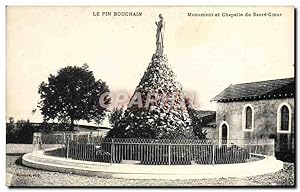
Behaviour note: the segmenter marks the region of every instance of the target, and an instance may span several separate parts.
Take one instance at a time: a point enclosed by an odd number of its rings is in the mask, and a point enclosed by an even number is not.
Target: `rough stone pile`
[[[190,119],[184,103],[184,97],[181,84],[175,79],[175,75],[168,63],[167,55],[154,54],[148,67],[135,90],[135,92],[130,101],[122,119],[114,128],[109,135],[110,137],[133,138],[172,139],[182,139],[193,138],[192,128],[189,127]]]

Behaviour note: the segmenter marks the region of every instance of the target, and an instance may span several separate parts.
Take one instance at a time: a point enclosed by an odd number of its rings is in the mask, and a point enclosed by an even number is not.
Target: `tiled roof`
[[[206,125],[203,127],[210,127],[215,128],[216,126],[216,111],[209,111],[205,110],[207,111],[201,110],[194,110],[194,114],[197,118],[199,122],[200,121]]]
[[[272,98],[277,97],[275,98],[288,97],[294,97],[295,91],[295,87],[294,78],[288,78],[284,79],[280,79],[264,81],[255,82],[239,84],[231,85],[211,100],[214,101],[228,101],[239,100],[252,99],[256,100],[263,99]]]
[[[205,117],[211,115],[215,115],[216,113],[216,111],[212,111],[206,110],[207,111],[201,110],[195,110],[195,113],[198,115],[196,116],[200,118]]]

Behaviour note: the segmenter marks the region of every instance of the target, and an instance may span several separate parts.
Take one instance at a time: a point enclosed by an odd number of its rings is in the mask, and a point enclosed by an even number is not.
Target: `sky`
[[[293,7],[152,7],[87,7],[7,7],[7,48],[7,79],[6,83],[7,105],[7,112],[6,117],[13,117],[17,119],[29,119],[34,122],[41,122],[42,118],[39,109],[34,116],[30,113],[33,109],[37,109],[37,104],[40,100],[38,89],[39,84],[47,79],[50,74],[55,74],[61,68],[68,66],[80,66],[87,63],[97,79],[101,79],[107,83],[112,91],[125,91],[132,93],[139,82],[150,61],[155,49],[156,20],[157,22],[159,12],[163,14],[166,24],[164,44],[169,63],[173,68],[178,80],[185,90],[196,93],[197,108],[204,110],[216,110],[216,103],[209,101],[215,96],[231,84],[294,77],[294,14]],[[93,12],[122,12],[142,12],[142,16],[93,16]],[[187,13],[220,13],[222,16],[205,17],[187,16]],[[242,16],[236,17],[223,17],[222,14],[245,14],[246,12],[251,13],[251,17]],[[274,13],[281,14],[281,16],[253,16],[253,13]]]

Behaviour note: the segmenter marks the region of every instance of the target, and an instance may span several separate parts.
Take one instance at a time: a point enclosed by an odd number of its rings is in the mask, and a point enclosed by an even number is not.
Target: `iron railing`
[[[138,164],[161,165],[200,164],[224,164],[239,163],[253,161],[271,156],[274,156],[274,139],[249,140],[241,139],[232,139],[224,141],[218,139],[210,140],[169,140],[165,139],[159,140],[152,139],[122,138],[104,138],[96,135],[88,134],[59,133],[55,134],[47,134],[35,133],[33,139],[34,151],[43,150],[45,155],[55,156],[70,159],[99,162]]]

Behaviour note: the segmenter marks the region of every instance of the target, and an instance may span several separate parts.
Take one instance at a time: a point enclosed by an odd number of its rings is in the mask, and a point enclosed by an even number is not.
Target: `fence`
[[[143,139],[136,139],[104,138],[88,134],[83,135],[70,133],[52,134],[47,134],[35,133],[33,141],[34,147],[34,151],[41,150],[47,155],[79,160],[88,161],[116,163],[144,164],[155,165],[206,164],[222,164],[239,163],[257,160],[269,156],[274,156],[274,139],[252,140],[228,140],[225,142],[221,142],[217,139],[213,140],[165,140]]]

